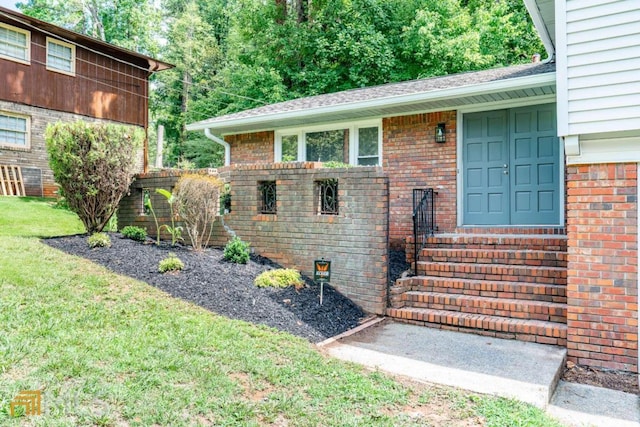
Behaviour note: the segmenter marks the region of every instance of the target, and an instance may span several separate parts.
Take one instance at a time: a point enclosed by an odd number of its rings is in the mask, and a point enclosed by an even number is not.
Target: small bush
[[[169,255],[165,258],[160,261],[158,267],[158,271],[161,273],[179,271],[184,269],[184,264],[174,253],[169,253]]]
[[[111,242],[110,237],[106,234],[101,232],[97,232],[88,237],[87,241],[89,248],[107,247],[111,247]]]
[[[273,270],[269,270],[262,273],[255,279],[254,284],[258,287],[266,287],[285,288],[293,285],[297,289],[298,289],[304,286],[300,273],[294,269],[277,269]]]
[[[212,225],[219,213],[219,202],[220,192],[223,182],[216,177],[198,174],[186,174],[179,179],[174,189],[173,194],[175,198],[176,210],[183,221],[185,229],[191,242],[192,247],[196,250],[202,250],[204,246],[208,246],[212,231]]]
[[[126,226],[121,230],[121,234],[125,237],[132,240],[143,242],[147,239],[147,232],[145,228],[134,226]]]
[[[228,242],[224,249],[223,255],[224,259],[235,263],[244,264],[248,262],[250,253],[249,248],[250,244],[243,241],[239,238],[236,235],[232,240]]]
[[[329,161],[323,163],[322,167],[335,169],[336,168],[349,168],[353,167],[352,165],[345,163],[337,161]]]

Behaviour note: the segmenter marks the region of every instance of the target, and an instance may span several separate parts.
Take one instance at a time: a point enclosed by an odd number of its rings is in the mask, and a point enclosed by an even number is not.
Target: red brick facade
[[[568,278],[568,358],[580,364],[638,372],[638,198],[637,164],[602,164],[600,165],[570,166],[567,172]]]
[[[404,248],[404,239],[412,234],[412,211],[413,207],[412,192],[413,188],[433,188],[438,192],[435,201],[437,211],[436,222],[439,232],[452,232],[456,226],[456,111],[449,111],[388,118],[383,119],[383,166],[390,178],[390,243],[392,247]],[[435,128],[438,123],[445,123],[447,141],[443,143],[435,143]]]
[[[225,140],[231,145],[231,164],[266,164],[274,162],[274,131],[260,132],[225,136]]]

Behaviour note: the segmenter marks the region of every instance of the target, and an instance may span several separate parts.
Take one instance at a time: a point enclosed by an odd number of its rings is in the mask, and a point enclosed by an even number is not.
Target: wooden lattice
[[[22,176],[21,167],[13,165],[0,165],[0,187],[2,191],[2,195],[9,196],[25,196],[24,182]]]

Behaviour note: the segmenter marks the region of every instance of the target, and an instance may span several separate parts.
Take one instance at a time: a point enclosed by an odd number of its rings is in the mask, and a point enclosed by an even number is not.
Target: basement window
[[[30,147],[29,117],[10,113],[0,112],[0,145],[8,148],[23,149],[29,149]]]
[[[338,179],[326,179],[322,180],[316,181],[317,205],[318,206],[317,210],[320,215],[339,215],[338,188]]]

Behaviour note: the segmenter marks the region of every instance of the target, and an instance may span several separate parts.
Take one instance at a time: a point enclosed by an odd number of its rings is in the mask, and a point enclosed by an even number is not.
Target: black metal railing
[[[438,193],[432,189],[413,189],[413,220],[414,242],[414,274],[418,275],[418,254],[424,247],[428,237],[433,235],[435,230],[435,220],[434,195]]]

